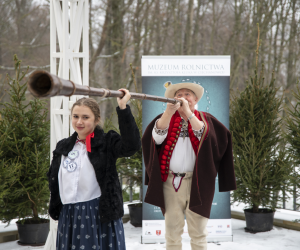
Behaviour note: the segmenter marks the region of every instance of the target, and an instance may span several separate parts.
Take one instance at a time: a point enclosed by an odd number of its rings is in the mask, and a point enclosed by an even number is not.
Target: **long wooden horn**
[[[96,88],[73,83],[72,81],[63,79],[55,75],[51,74],[46,71],[39,70],[32,73],[29,78],[28,84],[28,89],[32,94],[34,96],[40,98],[47,98],[55,96],[61,96],[84,95],[92,96],[109,97],[118,97],[122,98],[125,94],[121,91],[110,90],[102,88]],[[172,98],[168,98],[140,93],[130,92],[131,98],[135,99],[150,100],[155,101],[166,102],[175,104],[178,102],[183,103],[180,101]]]

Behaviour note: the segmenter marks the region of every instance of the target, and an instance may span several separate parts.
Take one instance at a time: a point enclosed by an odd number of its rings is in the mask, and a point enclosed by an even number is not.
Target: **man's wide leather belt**
[[[173,174],[177,177],[185,177],[186,173],[178,173],[180,172],[177,173],[173,172]]]

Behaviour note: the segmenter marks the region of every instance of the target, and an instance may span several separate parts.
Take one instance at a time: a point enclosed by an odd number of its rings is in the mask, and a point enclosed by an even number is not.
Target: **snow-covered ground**
[[[300,250],[300,231],[290,230],[278,227],[274,227],[274,229],[268,232],[254,234],[246,233],[244,229],[246,225],[244,220],[232,219],[233,237],[233,242],[208,243],[208,250],[284,250]],[[136,228],[128,222],[124,224],[127,250],[166,250],[166,244],[141,244],[142,227]],[[39,250],[44,248],[42,247],[28,247],[20,246],[15,242],[0,243],[0,250],[32,250],[34,249]],[[183,250],[190,250],[191,248],[188,240],[183,239]]]
[[[246,222],[242,220],[232,219],[233,237],[233,242],[208,243],[208,250],[284,250],[300,250],[300,232],[298,231],[290,230],[278,227],[274,227],[274,229],[268,232],[253,234],[245,232]],[[135,228],[129,222],[124,225],[125,231],[126,242],[127,250],[165,250],[167,245],[163,244],[141,244],[141,228]],[[183,250],[190,250],[191,248],[188,240],[183,239]]]

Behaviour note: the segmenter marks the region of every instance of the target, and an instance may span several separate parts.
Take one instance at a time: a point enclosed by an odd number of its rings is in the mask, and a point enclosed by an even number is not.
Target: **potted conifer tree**
[[[232,194],[233,202],[241,202],[247,204],[248,208],[244,210],[246,221],[246,229],[257,232],[268,231],[273,228],[273,220],[275,211],[279,201],[283,199],[279,194],[282,190],[285,184],[289,179],[289,175],[292,171],[291,165],[287,161],[286,153],[281,128],[282,121],[280,115],[282,104],[282,98],[279,98],[273,74],[270,83],[265,83],[263,64],[258,74],[258,61],[259,39],[257,39],[256,66],[254,72],[254,76],[250,76],[250,80],[247,84],[245,90],[241,92],[239,96],[235,96],[231,102],[230,109],[230,130],[232,134],[233,142],[233,151],[237,188]]]
[[[0,220],[5,223],[10,223],[12,219],[18,219],[17,223],[19,235],[19,244],[40,245],[45,243],[49,230],[49,220],[39,216],[47,214],[49,198],[49,194],[48,183],[46,174],[49,166],[49,124],[45,103],[37,99],[26,101],[25,94],[27,88],[26,83],[21,83],[25,76],[24,72],[21,73],[20,66],[21,62],[15,54],[14,58],[15,66],[15,80],[7,74],[7,81],[9,88],[10,103],[4,103],[1,110],[0,131],[0,180]]]

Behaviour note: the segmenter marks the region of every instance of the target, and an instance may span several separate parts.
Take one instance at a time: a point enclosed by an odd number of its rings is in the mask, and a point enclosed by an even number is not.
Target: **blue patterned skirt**
[[[85,202],[81,202],[73,204],[67,204],[62,207],[58,221],[58,225],[56,247],[57,250],[107,250],[105,249],[114,250],[126,250],[123,224],[121,218],[107,223],[100,223],[100,215],[98,211],[99,202],[99,198],[98,198]]]

